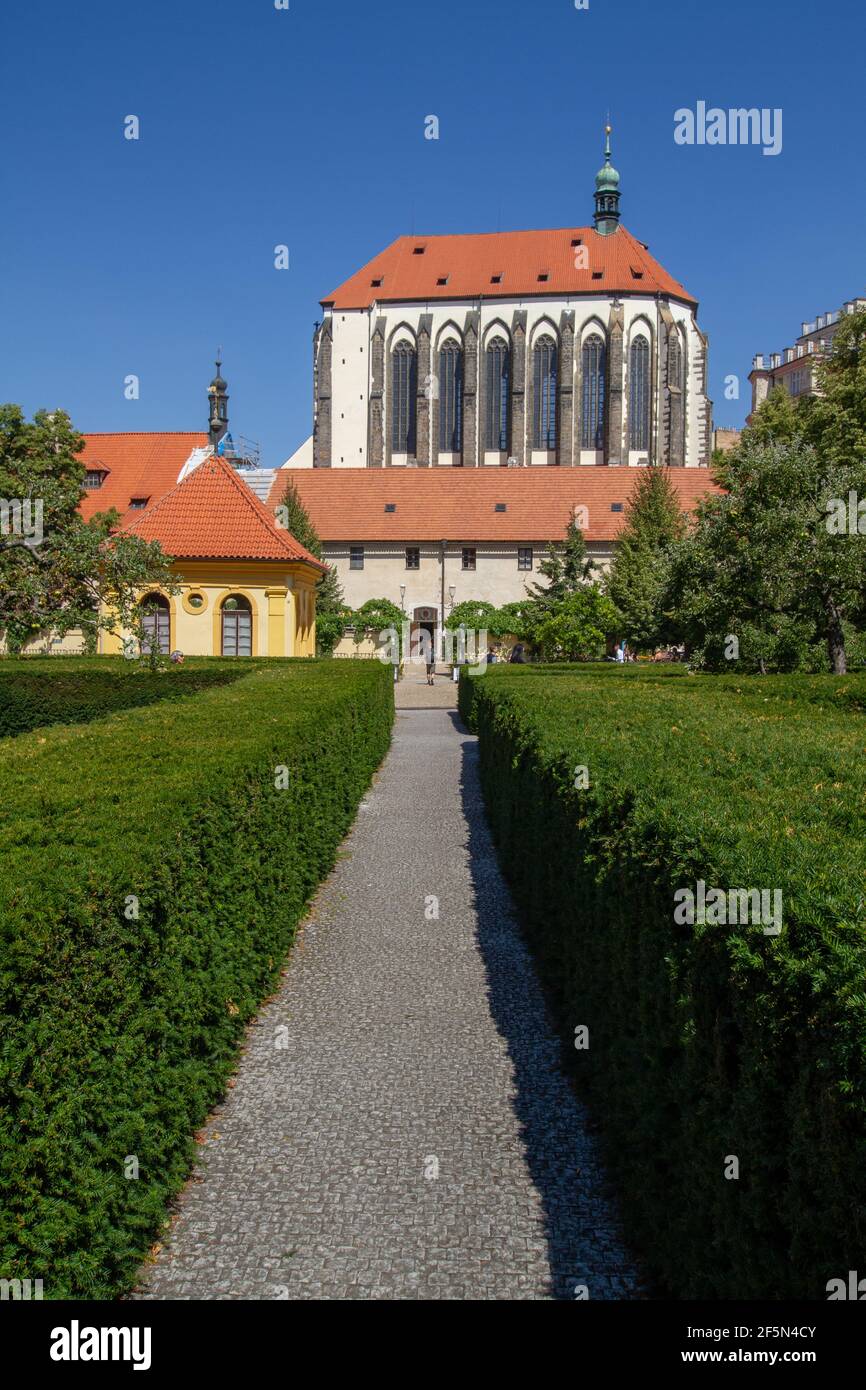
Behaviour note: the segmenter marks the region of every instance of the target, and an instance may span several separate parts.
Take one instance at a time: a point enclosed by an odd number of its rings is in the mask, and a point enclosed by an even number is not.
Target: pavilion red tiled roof
[[[647,247],[621,225],[612,234],[602,236],[592,227],[471,234],[400,237],[320,302],[333,310],[369,308],[372,303],[466,299],[519,298],[542,295],[614,294],[667,295],[695,306],[697,301],[649,254]],[[576,264],[586,259],[586,267],[578,269]],[[577,255],[580,247],[586,251],[586,257]]]
[[[367,469],[279,469],[268,500],[273,509],[279,504],[290,479],[295,485],[302,502],[322,542],[393,541],[397,543],[446,540],[453,542],[548,542],[562,537],[576,506],[586,507],[589,524],[582,528],[588,542],[605,542],[615,539],[626,518],[626,505],[641,472],[631,467]],[[686,513],[708,494],[720,492],[707,468],[682,468],[667,470]]]
[[[159,542],[164,552],[176,559],[303,561],[324,572],[326,567],[286,531],[277,526],[273,513],[252,491],[225,460],[211,455],[161,498],[124,527],[123,533]]]
[[[140,514],[129,507],[133,498],[149,498],[153,503],[177,484],[180,472],[193,450],[207,445],[208,439],[204,432],[186,432],[96,433],[84,435],[85,445],[80,457],[87,469],[106,471],[106,476],[100,488],[85,492],[80,503],[80,512],[86,520],[97,513],[116,508],[124,522]]]

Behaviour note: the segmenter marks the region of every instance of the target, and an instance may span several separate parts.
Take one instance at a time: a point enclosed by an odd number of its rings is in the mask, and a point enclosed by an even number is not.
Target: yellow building
[[[159,544],[171,558],[180,592],[174,595],[155,588],[142,592],[146,626],[162,653],[180,650],[185,655],[206,656],[299,657],[315,655],[315,592],[325,567],[287,532],[278,527],[273,515],[225,460],[213,454],[199,463],[176,485],[124,527],[122,532]],[[124,634],[101,633],[99,650],[107,655],[121,652]]]

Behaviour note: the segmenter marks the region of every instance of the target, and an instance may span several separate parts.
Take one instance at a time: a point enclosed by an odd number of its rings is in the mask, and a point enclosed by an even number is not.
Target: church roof
[[[583,530],[588,542],[614,540],[625,522],[625,506],[641,472],[630,467],[520,468],[431,468],[421,469],[356,469],[350,468],[277,470],[268,505],[278,506],[289,480],[295,483],[301,501],[323,542],[393,541],[399,543],[447,540],[454,542],[546,542],[561,538],[576,506],[587,508],[588,524]],[[691,511],[701,498],[720,491],[706,468],[669,469],[669,477],[681,500],[683,511]]]
[[[176,484],[181,470],[194,449],[207,445],[207,435],[202,432],[129,432],[84,434],[85,445],[80,457],[87,469],[105,471],[106,476],[100,488],[84,492],[80,505],[81,515],[87,520],[96,513],[116,508],[124,521],[141,514],[130,506],[133,499],[157,500]]]
[[[666,294],[693,305],[697,302],[649,253],[647,248],[621,224],[613,234],[601,235],[592,227],[475,234],[400,237],[320,302],[334,310],[368,308],[372,303],[466,299],[523,298],[542,295]],[[586,248],[587,257],[575,256],[579,246]],[[575,268],[583,259],[587,261],[586,268]]]
[[[287,532],[277,526],[272,510],[259,500],[225,460],[211,455],[160,499],[123,528],[123,533],[159,542],[165,552],[176,559],[255,560],[308,563],[323,571],[327,568]]]

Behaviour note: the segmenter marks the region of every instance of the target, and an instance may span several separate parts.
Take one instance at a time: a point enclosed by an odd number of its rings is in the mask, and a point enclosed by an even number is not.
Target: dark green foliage
[[[137,663],[128,671],[90,669],[70,671],[62,664],[49,674],[31,670],[28,662],[14,662],[14,669],[0,669],[0,738],[55,724],[85,723],[117,711],[153,704],[163,700],[175,700],[218,685],[227,684],[248,672],[239,666],[207,670],[176,666],[154,675]]]
[[[317,584],[316,597],[316,641],[319,654],[330,655],[349,624],[350,614],[345,604],[336,566],[331,566]],[[320,561],[323,557],[323,548],[320,538],[302,501],[295,483],[291,480],[287,483],[277,515],[280,524]]]
[[[866,677],[715,678],[641,670],[496,667],[460,682],[461,709],[479,732],[485,801],[501,857],[566,1036],[587,1024],[590,1049],[570,1052],[602,1128],[632,1234],[663,1287],[681,1298],[826,1298],[826,1282],[862,1265],[866,1228],[866,949],[864,934],[866,811]],[[702,879],[714,887],[781,889],[785,915],[781,936],[765,936],[760,925],[676,925],[673,893]],[[740,1179],[724,1178],[728,1155],[739,1157]],[[577,767],[589,768],[589,788],[575,790]]]
[[[668,580],[671,547],[684,535],[685,526],[680,503],[667,470],[660,467],[650,467],[640,472],[636,486],[627,505],[626,523],[618,538],[617,547],[606,583],[606,591],[620,613],[620,633],[634,650],[652,650],[674,634],[664,612],[664,601]]]
[[[193,1133],[222,1094],[245,1026],[273,988],[307,900],[330,868],[361,797],[388,746],[393,712],[391,673],[378,662],[260,663],[232,685],[203,692],[190,701],[154,705],[94,723],[27,734],[5,744],[0,779],[0,1019],[0,1277],[43,1277],[46,1297],[109,1298],[126,1288],[192,1163]],[[137,1181],[124,1176],[125,1159],[133,1154],[141,1164]],[[288,767],[288,786],[277,786],[281,766]],[[139,916],[128,918],[132,894],[138,899]]]

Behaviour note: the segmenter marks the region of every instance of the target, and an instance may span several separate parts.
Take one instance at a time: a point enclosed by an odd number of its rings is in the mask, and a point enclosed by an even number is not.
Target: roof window
[[[387,513],[392,513],[396,512],[396,503],[386,503],[384,506],[384,511]]]
[[[494,508],[496,512],[505,512],[507,509],[507,505],[503,502],[496,503]]]

